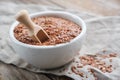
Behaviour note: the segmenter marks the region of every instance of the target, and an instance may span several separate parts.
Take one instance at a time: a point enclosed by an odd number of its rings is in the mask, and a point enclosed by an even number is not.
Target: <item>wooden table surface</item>
[[[65,9],[69,9],[82,11],[91,13],[96,15],[103,16],[116,16],[120,15],[120,0],[0,0],[0,3],[4,2],[8,3],[11,2],[9,3],[24,4],[32,4],[41,5],[55,7],[59,7]],[[2,62],[0,62],[0,80],[72,80],[65,77],[60,77],[53,75],[40,74],[36,74],[32,72],[27,71],[22,69],[20,69],[13,65],[9,65],[5,64]]]
[[[11,2],[19,4],[32,4],[41,5],[48,6],[57,7],[55,6],[59,7],[58,6],[65,9],[68,8],[66,9],[71,9],[76,10],[89,12],[97,15],[107,16],[120,15],[120,0],[0,0],[0,2]]]

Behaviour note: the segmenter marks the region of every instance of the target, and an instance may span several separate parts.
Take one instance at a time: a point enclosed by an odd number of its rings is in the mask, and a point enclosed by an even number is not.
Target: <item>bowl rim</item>
[[[78,39],[82,37],[82,35],[83,37],[86,32],[86,25],[84,21],[79,17],[71,13],[63,11],[41,11],[43,12],[38,12],[30,14],[30,17],[34,17],[44,14],[54,14],[67,15],[76,19],[77,19],[77,21],[81,22],[81,25],[80,25],[75,22],[75,23],[81,27],[82,29],[81,33],[73,39],[68,42],[64,43],[62,43],[54,45],[46,45],[48,46],[42,45],[44,46],[34,45],[28,44],[21,42],[15,38],[13,30],[14,30],[14,29],[19,23],[20,22],[16,21],[11,25],[11,27],[9,31],[9,35],[10,39],[12,39],[15,43],[25,47],[33,48],[38,49],[44,49],[48,48],[46,49],[55,48],[62,47],[70,44],[74,42]]]

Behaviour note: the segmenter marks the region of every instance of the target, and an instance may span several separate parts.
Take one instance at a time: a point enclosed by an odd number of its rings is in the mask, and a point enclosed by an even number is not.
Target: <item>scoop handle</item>
[[[30,31],[34,31],[34,24],[31,19],[27,10],[23,10],[19,11],[16,15],[16,20],[22,23],[27,27],[28,27]]]

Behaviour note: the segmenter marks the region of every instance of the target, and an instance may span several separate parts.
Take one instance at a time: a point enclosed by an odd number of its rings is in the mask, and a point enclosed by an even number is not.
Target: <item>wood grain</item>
[[[89,12],[94,14],[106,16],[115,15],[120,15],[120,0],[109,0],[109,3],[108,0],[71,0],[67,1],[63,0],[56,1],[58,0],[50,0],[51,2],[59,6],[61,6],[65,8],[76,9],[74,10],[78,9],[77,10]]]
[[[33,4],[40,5],[49,6],[58,7],[70,9],[78,10],[92,13],[97,15],[108,16],[115,16],[120,15],[120,0],[0,0],[0,2],[10,2],[22,4]]]
[[[40,73],[38,74],[22,69],[15,67],[17,66],[11,65],[10,65],[0,62],[0,80],[74,80],[65,76],[58,76],[50,74],[44,74]]]

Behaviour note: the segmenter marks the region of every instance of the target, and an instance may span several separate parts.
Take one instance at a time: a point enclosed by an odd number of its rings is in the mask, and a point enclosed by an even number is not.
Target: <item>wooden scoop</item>
[[[30,38],[31,36],[32,38],[40,43],[42,43],[47,40],[49,39],[49,37],[47,33],[43,30],[41,26],[39,26],[32,22],[32,21],[27,11],[28,10],[22,10],[16,14],[16,20],[22,23],[27,27],[28,27],[29,31]]]

